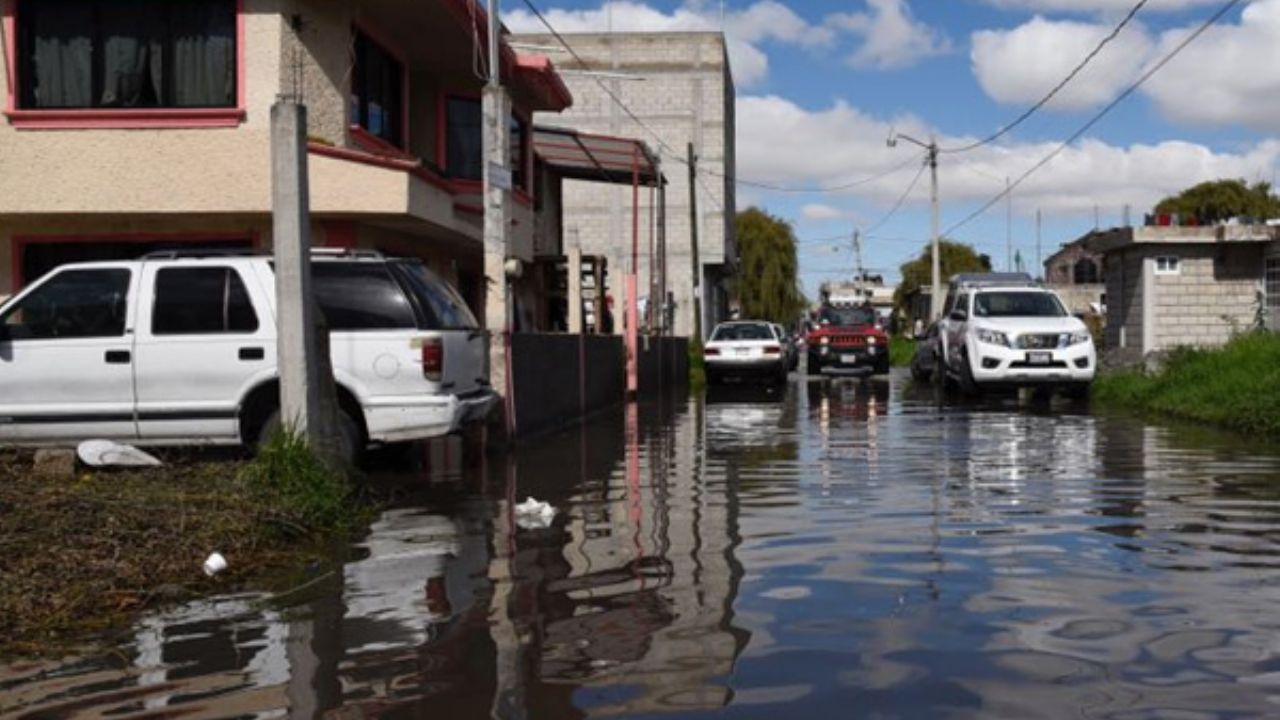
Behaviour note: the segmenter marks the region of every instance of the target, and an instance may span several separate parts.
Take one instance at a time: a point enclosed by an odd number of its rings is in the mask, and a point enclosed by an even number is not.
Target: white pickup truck
[[[262,255],[161,253],[134,261],[82,263],[60,266],[0,306],[0,445],[67,445],[86,438],[107,438],[144,445],[256,444],[278,417],[276,298],[272,259]],[[454,432],[486,417],[496,400],[487,378],[487,338],[458,294],[417,260],[388,258],[365,251],[316,252],[312,260],[313,291],[330,329],[330,352],[341,413],[340,424],[352,449],[368,444],[429,438]]]

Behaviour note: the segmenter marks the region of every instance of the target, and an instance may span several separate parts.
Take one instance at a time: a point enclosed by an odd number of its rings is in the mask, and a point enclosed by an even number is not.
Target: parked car
[[[71,264],[57,268],[0,306],[0,444],[68,444],[87,438],[115,439],[143,445],[256,444],[279,422],[275,279],[270,256],[163,253],[132,261]],[[496,401],[487,379],[487,338],[458,294],[418,260],[389,258],[362,250],[313,255],[312,288],[330,329],[330,353],[340,408],[343,438],[352,456],[367,444],[418,439],[448,434],[485,418]]]
[[[966,392],[977,393],[990,388],[1036,386],[1064,389],[1069,395],[1086,395],[1095,376],[1097,359],[1092,336],[1084,323],[1070,314],[1057,294],[1023,273],[998,274],[962,274],[953,278],[945,305],[946,314],[939,324],[939,360],[941,369]]]
[[[889,337],[878,325],[879,317],[875,309],[869,306],[851,306],[824,304],[819,311],[817,326],[810,332],[806,341],[809,374],[820,374],[829,369],[868,374],[888,374],[890,370]]]
[[[763,321],[733,321],[717,325],[704,349],[704,366],[708,384],[714,384],[728,377],[757,376],[778,383],[785,383],[788,370],[784,347],[773,325]]]
[[[926,382],[930,380],[936,368],[936,358],[938,354],[939,342],[938,323],[931,323],[921,336],[917,338],[917,342],[910,366],[912,377],[919,382]]]

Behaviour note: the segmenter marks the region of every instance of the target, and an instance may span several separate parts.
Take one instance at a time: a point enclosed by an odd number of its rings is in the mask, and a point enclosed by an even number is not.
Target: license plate
[[[750,355],[750,350],[745,348],[740,348],[735,351],[736,356],[740,356],[741,357]]]
[[[858,361],[858,357],[855,355],[842,355],[840,361],[844,364],[851,365],[855,365]]]
[[[1028,364],[1037,365],[1047,365],[1052,363],[1053,357],[1052,352],[1033,352],[1027,352],[1027,360]]]

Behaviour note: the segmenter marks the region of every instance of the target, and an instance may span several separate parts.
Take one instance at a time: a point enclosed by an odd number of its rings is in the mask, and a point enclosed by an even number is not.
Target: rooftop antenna
[[[723,33],[725,29],[725,16],[726,18],[725,4],[724,0],[720,0],[719,5],[720,22],[721,32]]]

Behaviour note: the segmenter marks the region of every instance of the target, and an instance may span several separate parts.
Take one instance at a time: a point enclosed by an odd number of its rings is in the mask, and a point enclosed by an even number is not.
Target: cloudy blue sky
[[[884,173],[913,157],[911,146],[885,147],[891,128],[924,139],[935,135],[941,147],[960,146],[1001,128],[1052,88],[1109,33],[1138,0],[728,0],[723,4],[696,0],[534,0],[562,31],[600,30],[610,20],[618,30],[705,29],[723,27],[729,37],[738,98],[738,177],[777,185],[828,188]],[[1035,262],[1035,211],[1044,213],[1044,254],[1093,227],[1097,213],[1102,226],[1119,224],[1126,203],[1137,220],[1158,198],[1200,181],[1222,177],[1273,180],[1280,155],[1280,0],[1245,0],[1080,139],[1013,192],[1012,242],[1030,266]],[[1134,20],[1048,107],[995,143],[970,152],[944,155],[940,167],[943,229],[950,228],[1003,189],[1005,176],[1016,178],[1038,163],[1226,2],[1222,0],[1149,0]],[[921,247],[929,232],[927,175],[920,178],[895,216],[880,222],[918,173],[914,165],[842,192],[780,193],[740,184],[739,207],[756,204],[793,222],[800,240],[805,287],[812,293],[820,281],[850,272],[853,264],[847,241],[826,241],[860,226],[871,233],[865,244],[865,265],[896,277],[896,267]],[[1005,264],[1006,209],[1003,202],[953,233]],[[537,29],[516,0],[506,0],[508,26]]]

